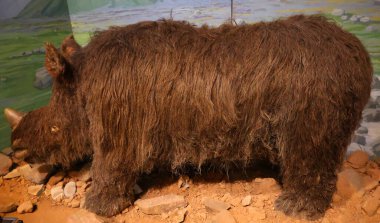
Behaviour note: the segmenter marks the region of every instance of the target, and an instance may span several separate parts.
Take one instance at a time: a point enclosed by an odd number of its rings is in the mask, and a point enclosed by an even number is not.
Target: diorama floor
[[[206,171],[200,175],[191,176],[190,178],[186,175],[177,176],[164,172],[156,172],[142,178],[138,183],[141,189],[137,199],[146,199],[171,194],[183,196],[188,204],[186,208],[179,208],[156,215],[145,214],[137,205],[131,206],[120,214],[111,218],[105,218],[97,216],[73,204],[74,200],[83,200],[86,190],[91,187],[91,181],[81,182],[69,174],[59,182],[52,183],[64,185],[71,181],[76,181],[77,187],[76,193],[73,199],[52,199],[52,189],[53,185],[45,184],[40,192],[35,195],[31,195],[30,186],[36,185],[20,176],[10,179],[0,179],[0,197],[10,198],[20,204],[26,201],[31,201],[35,206],[33,212],[21,214],[15,211],[10,213],[0,214],[0,216],[17,217],[27,223],[53,223],[68,222],[74,223],[107,222],[134,223],[173,222],[177,223],[184,222],[192,223],[205,222],[270,223],[296,223],[311,222],[304,219],[286,216],[281,212],[274,210],[273,203],[281,192],[281,187],[273,177],[276,177],[276,172],[268,169],[256,168],[244,172],[237,170],[230,171],[227,178],[226,174],[215,171]],[[364,164],[359,165],[346,161],[339,175],[338,191],[334,196],[331,206],[327,211],[324,217],[312,222],[331,223],[373,223],[380,222],[380,209],[376,210],[380,207],[379,164],[374,161],[368,161]],[[206,207],[205,203],[206,199],[210,199],[222,202],[228,206],[228,211],[218,212],[212,211],[212,207]],[[359,160],[352,159],[352,162],[363,162]]]

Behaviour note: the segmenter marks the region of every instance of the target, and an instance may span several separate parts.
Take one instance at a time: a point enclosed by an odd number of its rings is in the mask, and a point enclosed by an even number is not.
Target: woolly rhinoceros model
[[[132,189],[139,176],[157,167],[169,165],[173,170],[184,165],[191,164],[199,168],[210,162],[224,168],[233,163],[239,163],[243,168],[259,160],[265,159],[280,166],[283,190],[274,207],[290,215],[304,213],[310,218],[322,215],[329,206],[336,187],[336,173],[341,164],[351,137],[361,118],[361,113],[369,97],[373,72],[368,53],[357,38],[322,17],[301,15],[271,22],[237,26],[223,25],[217,28],[202,27],[198,28],[185,22],[167,21],[143,22],[123,27],[114,27],[94,35],[88,45],[81,48],[71,36],[64,40],[59,51],[51,44],[46,45],[46,68],[54,79],[51,101],[46,107],[24,114],[6,108],[5,113],[12,126],[12,146],[16,157],[23,157],[29,162],[44,162],[69,167],[89,156],[92,160],[91,172],[93,181],[91,189],[86,195],[85,207],[99,215],[111,216],[119,213],[134,201]]]

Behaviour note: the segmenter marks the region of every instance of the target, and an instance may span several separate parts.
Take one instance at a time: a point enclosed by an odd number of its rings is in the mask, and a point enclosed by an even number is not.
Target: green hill
[[[31,0],[18,15],[16,18],[32,18],[53,17],[69,17],[68,5],[66,0]]]

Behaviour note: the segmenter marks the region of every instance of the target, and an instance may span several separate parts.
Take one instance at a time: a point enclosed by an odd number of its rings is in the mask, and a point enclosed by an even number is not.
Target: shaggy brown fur
[[[66,38],[63,44],[73,47],[62,47],[63,52],[58,52],[48,45],[46,66],[55,78],[52,102],[43,110],[33,111],[24,118],[14,132],[13,140],[20,138],[35,156],[67,165],[93,152],[92,176],[93,184],[91,191],[87,194],[85,207],[98,214],[110,216],[120,212],[133,201],[132,187],[139,175],[155,167],[169,164],[175,169],[185,164],[192,164],[200,167],[208,161],[215,160],[223,168],[234,162],[248,164],[258,159],[266,159],[281,166],[283,182],[283,192],[275,206],[287,214],[305,213],[310,218],[320,216],[328,207],[335,189],[336,171],[340,166],[352,133],[358,125],[362,111],[369,97],[373,71],[368,54],[358,39],[322,17],[300,15],[272,22],[238,26],[224,25],[217,28],[202,27],[198,28],[184,22],[169,21],[143,22],[123,27],[113,27],[94,36],[89,44],[82,49],[75,46],[76,42]],[[48,130],[54,124],[62,131],[57,137]],[[65,53],[66,48],[72,51]]]

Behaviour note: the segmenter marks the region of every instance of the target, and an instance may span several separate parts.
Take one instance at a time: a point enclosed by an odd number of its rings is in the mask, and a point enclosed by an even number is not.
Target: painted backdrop
[[[230,20],[231,0],[104,0],[0,0],[0,110],[9,107],[26,112],[47,104],[51,93],[51,81],[50,77],[43,68],[44,54],[43,43],[47,41],[53,42],[57,47],[63,38],[72,33],[80,44],[85,45],[93,33],[113,25],[123,25],[145,20],[169,19],[186,20],[197,25],[208,24],[214,27]],[[234,0],[233,17],[236,23],[252,23],[260,21],[270,21],[277,18],[301,13],[308,14],[322,14],[337,21],[342,27],[360,38],[370,53],[376,76],[374,80],[371,100],[363,115],[362,125],[356,133],[348,150],[363,149],[374,155],[380,155],[380,82],[377,77],[380,76],[380,0],[327,0],[323,1],[307,0],[302,1],[290,0]],[[10,145],[10,129],[2,115],[0,121],[0,150]]]

